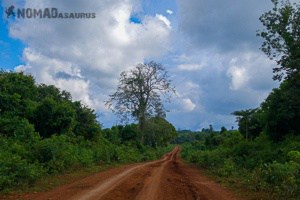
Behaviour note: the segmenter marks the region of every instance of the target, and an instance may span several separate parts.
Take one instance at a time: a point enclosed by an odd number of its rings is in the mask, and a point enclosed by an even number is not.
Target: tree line
[[[279,88],[275,88],[258,108],[238,111],[233,112],[237,117],[240,132],[244,134],[246,138],[256,138],[263,130],[272,139],[275,141],[280,141],[286,136],[291,134],[300,135],[300,60],[300,4],[293,4],[288,1],[282,1],[280,5],[278,0],[272,0],[274,6],[273,9],[263,14],[260,18],[260,20],[266,29],[257,32],[257,35],[264,39],[261,49],[271,60],[275,60],[277,65],[273,70],[274,74],[273,79],[281,82]]]
[[[138,124],[132,124],[115,126],[111,128],[103,129],[94,110],[83,104],[79,101],[73,101],[71,94],[52,85],[41,84],[37,84],[32,76],[21,73],[2,71],[0,73],[0,191],[6,191],[31,187],[38,180],[46,176],[63,173],[85,167],[89,167],[103,163],[123,163],[144,161],[159,158],[162,154],[170,149],[169,143],[176,135],[176,131],[172,124],[160,116],[153,116],[147,115],[143,131],[144,140],[141,144],[142,133]]]

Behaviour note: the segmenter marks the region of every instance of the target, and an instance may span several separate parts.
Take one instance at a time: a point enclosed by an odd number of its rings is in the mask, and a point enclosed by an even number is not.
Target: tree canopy
[[[261,113],[259,109],[250,109],[246,110],[242,110],[233,112],[232,114],[235,115],[239,126],[239,131],[244,135],[247,140],[250,138],[254,138],[258,136],[262,130],[261,119]]]
[[[48,138],[55,134],[71,134],[80,135],[87,139],[92,139],[100,134],[101,127],[97,121],[96,116],[93,110],[83,105],[79,102],[72,102],[70,93],[61,90],[52,85],[46,85],[44,84],[36,85],[33,77],[25,75],[22,73],[17,73],[0,71],[0,135],[9,135],[21,129],[19,126],[28,123],[29,125],[34,127],[34,131],[38,132],[42,138]],[[14,124],[14,126],[9,126],[9,124]],[[20,121],[20,123],[15,122]]]
[[[287,0],[279,2],[279,0],[271,0],[274,6],[272,10],[266,12],[259,18],[266,30],[258,31],[257,35],[264,39],[261,49],[271,60],[276,60],[277,65],[273,70],[273,79],[275,80],[282,81],[280,87],[273,90],[259,108],[251,110],[247,110],[237,111],[232,114],[237,116],[240,132],[246,135],[246,138],[251,137],[257,137],[263,130],[272,139],[277,141],[282,139],[289,134],[300,135],[300,129],[299,125],[300,115],[300,71],[299,73],[300,65],[300,4],[292,4]]]
[[[154,117],[147,120],[145,126],[145,144],[156,147],[157,146],[166,146],[170,141],[174,140],[177,135],[177,131],[173,125],[163,118],[158,117]]]
[[[262,31],[258,31],[257,35],[262,37],[264,41],[261,48],[264,53],[271,59],[275,59],[278,65],[278,66],[273,69],[274,74],[273,79],[281,81],[284,77],[287,79],[298,77],[299,80],[300,76],[299,74],[300,64],[300,5],[295,4],[291,4],[289,0],[281,1],[281,6],[279,6],[279,0],[272,0],[274,7],[272,10],[265,13],[260,17],[260,20],[266,29]]]
[[[148,63],[139,64],[134,68],[128,71],[125,71],[120,74],[119,83],[116,92],[110,96],[109,100],[105,104],[116,113],[122,120],[126,120],[132,118],[138,121],[142,135],[141,139],[143,144],[144,136],[143,131],[144,133],[145,122],[148,117],[154,116],[165,117],[166,110],[163,104],[163,100],[169,100],[170,93],[175,91],[172,85],[167,72],[163,66],[155,62],[152,61]],[[163,99],[162,96],[166,97]]]

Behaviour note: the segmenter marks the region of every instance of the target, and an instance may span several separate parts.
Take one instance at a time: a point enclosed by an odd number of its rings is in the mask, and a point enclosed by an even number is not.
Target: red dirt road
[[[167,154],[160,160],[117,168],[102,172],[70,184],[60,187],[48,192],[25,197],[25,199],[42,200],[109,200],[121,200],[125,199],[132,200],[207,200],[237,200],[237,198],[230,192],[216,183],[203,176],[197,169],[182,163],[178,157],[179,148],[177,146],[173,151]]]

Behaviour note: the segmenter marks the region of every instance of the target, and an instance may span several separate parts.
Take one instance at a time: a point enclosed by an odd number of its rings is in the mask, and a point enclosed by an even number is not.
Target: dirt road
[[[171,199],[178,200],[231,200],[237,199],[233,194],[219,185],[205,177],[195,168],[189,166],[181,162],[178,156],[179,149],[177,146],[173,151],[167,154],[160,160],[117,168],[102,172],[65,186],[60,187],[48,192],[31,196],[30,199],[61,200],[97,200],[101,199],[108,200],[121,200],[125,199],[132,200],[167,200]]]

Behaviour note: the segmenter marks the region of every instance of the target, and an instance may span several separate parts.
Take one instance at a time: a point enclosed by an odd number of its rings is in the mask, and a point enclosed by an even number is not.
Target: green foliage
[[[124,144],[124,142],[133,141],[137,141],[135,142],[139,141],[141,134],[140,130],[139,129],[138,125],[134,124],[129,124],[131,125],[125,125],[127,126],[123,127],[120,133],[121,139]]]
[[[35,130],[32,124],[29,123],[27,119],[22,119],[18,117],[14,116],[7,115],[3,115],[1,116],[0,117],[0,135],[3,136],[11,137],[22,141],[25,142],[31,142],[32,140],[36,140],[38,139],[38,135],[35,132]]]
[[[133,148],[129,146],[121,146],[116,148],[117,160],[118,161],[122,163],[135,162],[141,161],[142,160],[142,156],[138,150],[138,149]]]
[[[34,80],[32,76],[26,76],[21,73],[13,73],[0,71],[0,114],[10,114],[15,116],[26,117],[28,118],[32,113],[35,108],[34,102],[37,95],[37,88],[35,85]]]
[[[41,137],[47,138],[54,134],[64,134],[69,133],[74,129],[75,121],[75,112],[70,103],[66,101],[61,102],[57,102],[53,99],[48,97],[44,98],[37,107],[36,111],[34,114],[34,122],[36,130],[40,133]]]
[[[102,133],[103,131],[103,136],[109,141],[114,144],[121,144],[122,140],[120,136],[120,130],[118,126],[113,126],[112,128],[108,128],[103,130]]]
[[[300,39],[299,35],[300,31],[300,4],[291,4],[289,0],[282,1],[279,7],[279,0],[272,0],[274,6],[272,10],[265,13],[260,17],[260,20],[265,27],[265,31],[259,31],[257,35],[264,39],[261,50],[272,60],[273,59],[277,60],[278,67],[274,68],[273,70],[275,74],[273,78],[276,80],[280,80],[286,75],[285,79],[293,79],[297,76],[299,80],[300,58]]]
[[[275,59],[277,63],[277,67],[273,69],[274,75],[272,79],[280,81],[284,79],[279,88],[273,89],[273,90],[259,108],[251,110],[252,109],[233,112],[237,117],[240,132],[246,135],[246,138],[250,137],[255,138],[263,131],[274,141],[280,141],[289,135],[300,135],[300,100],[300,75],[299,71],[300,67],[300,22],[300,5],[295,3],[291,5],[290,1],[286,0],[280,2],[277,0],[271,0],[274,6],[272,10],[264,13],[260,18],[260,20],[265,28],[263,31],[258,31],[257,35],[263,38],[262,50],[271,60]]]
[[[285,163],[277,163],[275,160],[273,163],[269,163],[264,165],[262,171],[262,181],[264,181],[269,189],[274,190],[271,192],[276,193],[278,193],[283,196],[288,197],[295,197],[295,195],[299,195],[299,189],[300,185],[299,184],[300,166],[299,164],[292,161]]]
[[[263,128],[262,121],[261,123],[262,115],[262,114],[260,110],[258,109],[250,109],[246,110],[236,111],[231,114],[235,115],[237,117],[237,121],[239,126],[239,131],[243,134],[246,139],[255,138],[260,134]]]
[[[177,144],[182,144],[186,142],[189,142],[190,143],[196,140],[197,135],[193,132],[189,130],[178,130],[177,132],[177,136],[174,140],[173,142]]]
[[[106,129],[103,131],[104,137],[110,141],[115,144],[126,144],[139,143],[141,135],[139,128],[137,124],[127,124],[129,125],[121,126],[123,125],[114,126],[110,129]]]
[[[292,161],[298,163],[300,163],[300,152],[298,151],[290,151],[288,154],[288,158]]]
[[[34,184],[37,179],[41,177],[44,173],[42,166],[36,163],[30,163],[26,160],[18,155],[15,154],[11,152],[5,151],[1,151],[0,154],[0,190],[2,190],[13,187],[21,187],[25,185],[30,185]]]
[[[54,86],[50,86],[43,84],[39,85],[35,85],[34,80],[31,76],[27,76],[22,73],[4,72],[0,70],[0,191],[8,191],[12,189],[20,189],[32,186],[37,180],[49,175],[61,173],[83,167],[87,167],[104,163],[125,163],[149,160],[158,158],[169,149],[165,148],[152,148],[144,146],[140,144],[140,132],[137,125],[134,124],[123,126],[112,127],[111,129],[101,130],[101,126],[97,120],[97,117],[93,110],[81,104],[81,102],[72,102],[70,93],[60,90]]]
[[[50,98],[56,101],[56,102],[63,101],[70,101],[71,99],[71,94],[65,91],[61,91],[53,85],[40,84],[37,88],[38,90],[38,94],[37,96],[39,101],[41,101],[46,98]]]
[[[264,121],[266,130],[269,136],[273,139],[277,141],[283,139],[285,135],[291,134],[300,135],[300,123],[299,125],[300,117],[300,81],[286,81],[281,84],[280,88],[273,90],[271,94],[270,94],[262,105],[261,108],[264,113]]]
[[[101,127],[99,123],[97,122],[96,115],[93,110],[83,105],[79,102],[74,102],[73,105],[74,108],[76,113],[76,119],[75,126],[73,130],[74,134],[77,136],[82,136],[86,139],[92,140],[95,139],[100,136],[101,132]]]
[[[300,195],[300,140],[299,136],[291,136],[287,138],[279,143],[271,140],[264,134],[262,134],[254,140],[244,140],[242,135],[236,131],[227,131],[220,134],[212,133],[199,138],[199,140],[188,144],[184,144],[182,150],[181,154],[184,159],[210,171],[215,175],[226,180],[232,180],[232,183],[238,182],[250,190],[257,192],[261,191],[268,192],[272,195],[272,199],[299,199]],[[212,146],[211,143],[206,143],[207,138],[213,141],[219,141]]]
[[[237,116],[237,120],[239,125],[240,132],[252,139],[256,137],[264,130],[266,133],[272,140],[277,141],[283,140],[287,135],[300,135],[300,123],[299,125],[300,117],[300,79],[298,80],[286,80],[281,83],[280,87],[273,90],[259,108],[245,111],[243,110],[232,113]]]
[[[154,117],[146,121],[144,132],[145,132],[145,144],[155,147],[158,146],[165,146],[177,136],[177,133],[175,128],[173,125],[163,118],[158,117]]]
[[[32,185],[36,180],[42,176],[45,172],[42,167],[42,166],[37,163],[31,151],[32,149],[31,144],[18,140],[12,138],[0,137],[0,191],[5,190],[12,187],[21,187],[25,185]]]

